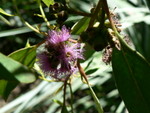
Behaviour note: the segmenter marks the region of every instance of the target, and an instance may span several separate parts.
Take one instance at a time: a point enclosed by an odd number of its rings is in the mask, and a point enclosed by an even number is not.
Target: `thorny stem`
[[[91,28],[93,25],[95,21],[95,19],[96,19],[101,7],[102,7],[101,3],[103,3],[101,1],[103,0],[99,0],[99,1],[93,13],[92,12],[92,16],[90,20],[88,28]]]
[[[83,69],[80,64],[79,60],[78,59],[77,64],[78,68],[81,75],[82,77],[83,75],[83,77],[87,83],[87,84],[90,89],[92,95],[96,104],[96,105],[98,112],[99,113],[103,113],[103,110],[97,97],[95,93],[91,87],[89,83],[85,73]]]

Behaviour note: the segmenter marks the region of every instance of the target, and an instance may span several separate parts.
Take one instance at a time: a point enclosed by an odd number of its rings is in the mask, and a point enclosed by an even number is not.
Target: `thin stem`
[[[93,13],[90,21],[89,24],[88,28],[91,28],[93,25],[95,21],[95,19],[96,19],[102,5],[100,4],[102,3],[101,0],[99,0],[99,1]]]
[[[73,39],[70,38],[67,40],[73,43],[77,43],[79,42]]]
[[[65,81],[64,84],[64,88],[63,101],[63,106],[67,105],[66,104],[66,91],[67,81]]]
[[[116,34],[118,34],[117,30],[110,15],[110,12],[108,7],[107,0],[103,0],[102,3],[103,1],[103,7],[105,11],[110,22],[112,28]]]
[[[13,0],[14,5],[17,12],[17,14],[23,23],[28,27],[34,31],[40,34],[42,34],[39,30],[35,28],[23,19],[20,14],[17,6],[16,0]]]
[[[38,0],[38,4],[39,4],[40,11],[44,20],[49,28],[50,28],[50,24],[48,20],[45,15],[44,11],[42,7],[41,0]]]
[[[96,105],[98,112],[99,113],[103,113],[103,110],[99,101],[95,93],[91,87],[89,83],[85,73],[79,62],[80,61],[77,61],[77,65],[80,73],[82,75],[80,76],[84,76],[83,77],[87,83],[89,88],[90,88],[91,93],[96,104]]]
[[[73,95],[71,83],[69,83],[70,92],[71,98],[71,113],[75,113],[73,111]]]
[[[108,6],[107,0],[103,0],[104,9],[107,15],[110,22],[112,28],[115,34],[121,42],[123,40],[120,40],[124,38],[119,34],[113,21],[110,15],[110,12]]]
[[[23,17],[22,19],[23,23],[28,27],[34,31],[40,34],[42,33],[37,29],[35,28],[27,22],[23,20]],[[21,18],[20,15],[19,17]]]
[[[100,30],[102,30],[104,26],[105,18],[105,14],[104,7],[102,7],[101,15],[100,20]]]

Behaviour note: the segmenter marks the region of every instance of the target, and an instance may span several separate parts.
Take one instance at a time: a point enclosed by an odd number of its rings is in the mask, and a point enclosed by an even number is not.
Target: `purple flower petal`
[[[76,65],[77,59],[84,59],[82,54],[83,52],[83,51],[80,46],[82,46],[78,43],[75,44],[68,41],[67,41],[69,37],[70,37],[70,33],[68,29],[64,26],[63,26],[61,30],[62,31],[58,31],[52,30],[48,32],[48,36],[46,41],[45,44],[45,49],[38,54],[37,57],[39,59],[38,63],[40,67],[43,71],[46,74],[51,76],[56,79],[60,80],[64,80],[72,74],[77,71],[77,67]],[[66,40],[67,42],[68,43],[64,43]]]
[[[48,33],[48,38],[47,39],[50,44],[54,44],[54,45],[68,40],[70,36],[69,30],[64,26],[63,26],[61,31],[50,30]]]

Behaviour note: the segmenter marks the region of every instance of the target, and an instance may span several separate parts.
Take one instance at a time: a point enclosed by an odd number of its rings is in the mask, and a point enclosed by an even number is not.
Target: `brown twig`
[[[116,30],[116,28],[110,15],[111,15],[108,7],[107,0],[102,0],[103,7],[105,11],[110,22],[111,26],[113,30]]]
[[[99,1],[93,13],[92,12],[92,17],[91,17],[88,28],[89,28],[93,27],[93,25],[95,21],[95,19],[96,19],[101,7],[102,7],[102,3],[101,5],[102,1],[101,3],[102,0],[99,0]]]
[[[88,80],[84,71],[80,64],[79,59],[77,62],[77,66],[81,75],[85,80],[87,83],[88,84],[89,84]]]

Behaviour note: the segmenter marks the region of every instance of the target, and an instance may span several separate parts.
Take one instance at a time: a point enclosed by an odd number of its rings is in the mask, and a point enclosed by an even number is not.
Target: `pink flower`
[[[56,45],[60,43],[61,42],[67,41],[69,39],[70,35],[69,30],[64,26],[63,26],[61,31],[58,31],[52,30],[48,32],[48,36],[47,41],[50,43],[55,45],[56,43]]]
[[[58,31],[52,30],[48,32],[48,36],[46,40],[44,50],[37,55],[38,61],[38,63],[40,67],[46,75],[49,75],[56,79],[60,80],[64,80],[68,77],[75,72],[76,72],[77,68],[76,65],[77,59],[84,59],[82,54],[83,52],[81,48],[79,43],[73,43],[68,41],[68,40],[71,36],[69,31],[64,25],[60,31]]]

